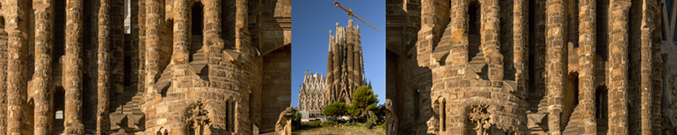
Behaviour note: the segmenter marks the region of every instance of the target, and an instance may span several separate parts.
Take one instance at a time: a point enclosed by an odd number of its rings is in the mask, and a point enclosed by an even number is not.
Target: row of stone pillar
[[[611,74],[609,98],[609,112],[610,116],[609,133],[614,134],[628,134],[627,126],[628,114],[627,102],[628,78],[628,14],[631,4],[630,0],[612,0],[609,7],[609,12],[611,28],[609,32],[609,42]],[[565,8],[563,0],[546,0],[546,11],[546,73],[547,95],[549,118],[549,130],[551,134],[561,134],[562,129],[561,124],[564,84],[567,74],[567,46],[564,19]],[[594,72],[596,60],[596,9],[596,0],[579,0],[579,33],[580,55],[578,63],[580,67],[579,80],[579,93],[580,99],[579,104],[582,108],[584,134],[596,134],[595,107],[595,81]],[[495,59],[502,59],[497,39],[498,33],[498,0],[482,0],[482,49],[489,68],[490,80],[502,80],[502,60]],[[642,40],[641,61],[642,88],[641,86],[642,104],[650,105],[652,88],[651,81],[652,75],[651,71],[653,63],[650,56],[654,56],[652,49],[652,32],[646,24],[653,23],[652,9],[646,9],[646,7],[655,7],[656,2],[644,0],[640,6],[644,8],[642,24],[643,24],[642,38],[647,40]],[[454,0],[451,5],[451,22],[458,25],[451,25],[453,37],[463,38],[462,42],[453,42],[452,48],[462,49],[459,51],[451,51],[453,56],[467,56],[468,46],[467,39],[468,27],[467,22],[468,0]],[[527,2],[523,0],[515,0],[514,18],[515,24],[515,42],[514,46],[517,71],[516,77],[521,78],[521,71],[525,69],[523,58],[527,57],[525,50],[528,50],[525,39],[520,36],[525,36],[525,30],[518,25],[527,22],[522,14]],[[651,109],[642,109],[642,134],[650,134],[651,126],[648,122],[651,117]],[[462,65],[468,62],[464,59],[454,60],[454,65]]]
[[[50,134],[53,128],[54,100],[54,91],[51,87],[52,73],[52,59],[54,19],[54,1],[48,0],[36,0],[31,3],[11,0],[6,3],[6,8],[11,14],[6,15],[6,29],[8,33],[8,39],[7,88],[8,112],[7,123],[4,133],[11,134],[22,134],[27,125],[23,124],[26,120],[25,112],[31,110],[26,110],[27,83],[28,79],[25,75],[27,71],[27,39],[24,35],[28,32],[26,28],[28,18],[25,11],[34,11],[35,17],[35,70],[34,79],[35,98],[33,134]],[[64,116],[66,134],[84,134],[84,126],[82,122],[82,108],[83,98],[82,90],[83,62],[82,58],[84,14],[83,9],[83,0],[67,0],[66,18],[66,31],[64,63],[63,85],[65,92],[65,105]],[[97,131],[107,131],[107,116],[109,97],[108,87],[109,61],[108,49],[111,45],[109,36],[110,30],[110,6],[108,0],[101,0],[101,7],[99,11],[99,44],[98,57],[99,61],[98,96],[99,100],[97,112]],[[33,4],[31,9],[29,4]]]
[[[629,134],[628,127],[628,71],[629,63],[628,52],[629,37],[628,27],[629,19],[628,14],[631,6],[645,7],[644,12],[650,12],[654,9],[646,9],[646,7],[654,7],[655,2],[641,1],[642,5],[632,5],[630,0],[611,0],[609,8],[609,23],[610,27],[609,34],[609,79],[608,105],[609,115],[609,134]],[[549,120],[549,129],[551,134],[556,135],[561,134],[562,128],[560,124],[561,117],[565,76],[567,71],[566,54],[566,38],[563,21],[564,5],[563,0],[547,0],[546,5],[547,12],[546,16],[547,23],[546,41],[547,51],[546,60],[547,84]],[[595,81],[596,57],[597,11],[597,0],[579,0],[579,42],[579,59],[578,63],[580,67],[579,74],[579,105],[582,109],[582,129],[584,134],[597,134],[597,126],[595,118],[595,98],[596,86]],[[653,63],[650,56],[653,56],[651,39],[657,37],[651,37],[652,31],[642,28],[641,72],[641,92],[642,104],[647,104],[648,108],[643,110],[641,121],[650,121],[651,117],[650,109],[652,88],[651,81],[652,75],[651,71]],[[642,122],[641,129],[641,134],[651,134],[651,123]],[[653,22],[653,15],[643,13],[642,27]]]

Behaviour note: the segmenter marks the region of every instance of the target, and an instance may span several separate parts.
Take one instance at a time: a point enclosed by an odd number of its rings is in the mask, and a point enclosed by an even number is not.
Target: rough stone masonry
[[[405,1],[387,0],[386,62],[387,100],[393,101],[390,110],[395,118],[388,118],[388,134],[549,134],[553,135],[598,134],[624,135],[629,134],[677,134],[675,111],[676,83],[674,68],[677,52],[664,50],[664,48],[675,48],[673,43],[661,41],[667,39],[672,41],[672,37],[665,37],[662,27],[670,25],[663,14],[666,3],[654,0],[409,0]]]
[[[264,1],[260,0],[0,0],[0,85],[0,135],[35,134],[148,134],[253,134],[274,132],[278,117],[291,103],[290,75],[291,63],[291,0]]]

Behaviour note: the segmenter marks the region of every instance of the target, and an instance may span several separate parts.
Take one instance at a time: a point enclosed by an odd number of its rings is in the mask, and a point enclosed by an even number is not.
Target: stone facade
[[[677,56],[677,52],[664,50],[676,47],[661,42],[661,27],[669,23],[662,16],[665,3],[649,0],[413,0],[404,1],[387,0],[386,62],[387,100],[391,100],[393,105],[389,111],[394,113],[395,119],[389,118],[388,127],[398,128],[394,132],[401,134],[628,134],[675,134],[675,124],[674,109],[661,109],[677,103],[672,100],[675,96],[669,76],[673,76],[670,65],[677,63],[672,57]]]
[[[0,0],[0,6],[0,70],[0,109],[0,127],[0,134],[131,134],[247,134],[275,132],[279,114],[291,105],[290,71],[291,67],[291,0],[264,1],[258,0],[38,0]]]
[[[328,104],[336,102],[344,102],[350,105],[353,97],[352,94],[360,85],[368,85],[364,75],[363,52],[362,53],[361,35],[359,30],[359,26],[354,25],[352,18],[350,18],[346,27],[339,27],[339,23],[337,21],[335,35],[330,29],[329,48],[327,60],[327,94],[326,103]]]
[[[326,98],[325,94],[327,93],[326,89],[327,87],[326,76],[324,76],[324,73],[320,74],[316,73],[312,73],[309,75],[307,70],[304,77],[304,81],[301,85],[301,90],[299,93],[298,101],[299,105],[299,111],[303,111],[307,112],[311,116],[316,116],[323,115],[322,112],[327,105]]]

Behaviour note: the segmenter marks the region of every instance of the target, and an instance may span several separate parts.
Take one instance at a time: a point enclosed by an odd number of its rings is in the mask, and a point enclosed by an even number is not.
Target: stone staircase
[[[203,45],[203,36],[199,35],[193,35],[191,45],[193,45],[189,48],[191,48],[190,54],[191,52],[191,57],[189,61],[189,65],[194,69],[196,73],[201,74],[202,69],[207,65],[207,60],[205,55],[205,51]]]
[[[171,84],[172,68],[171,64],[170,66],[169,64],[164,70],[160,76],[160,77],[156,82],[153,87],[154,87],[156,91],[162,92],[166,91],[167,87],[168,89]]]
[[[204,49],[200,49],[196,51],[198,52],[192,54],[192,59],[189,63],[190,66],[194,69],[196,73],[201,74],[202,69],[207,66],[207,60],[204,51]]]
[[[143,92],[133,92],[135,93],[125,93],[125,96],[120,96],[120,98],[124,98],[123,101],[127,101],[122,105],[115,108],[115,111],[109,114],[110,119],[111,123],[111,130],[123,130],[126,132],[134,132],[141,131],[145,129],[145,127],[139,126],[144,124],[145,115],[140,108],[141,101],[143,100]],[[126,95],[128,94],[131,96]]]
[[[568,122],[566,127],[564,128],[565,130],[561,133],[564,135],[576,135],[581,134],[585,131],[579,127],[583,124],[581,121],[582,119],[580,109],[581,111],[580,106],[576,106]]]

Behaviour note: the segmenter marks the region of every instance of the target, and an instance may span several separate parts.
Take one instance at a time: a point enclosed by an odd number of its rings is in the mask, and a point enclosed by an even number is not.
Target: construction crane
[[[367,24],[376,30],[380,32],[381,32],[380,30],[371,24],[367,22],[358,16],[356,15],[352,12],[352,8],[349,10],[340,5],[336,0],[334,3],[334,4],[337,8],[338,7],[347,12],[347,14],[351,17],[355,17],[361,21]]]

